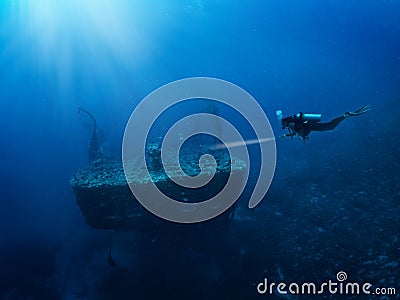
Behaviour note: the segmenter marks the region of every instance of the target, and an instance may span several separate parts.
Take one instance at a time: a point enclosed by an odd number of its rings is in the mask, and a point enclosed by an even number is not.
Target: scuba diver
[[[285,134],[279,137],[292,137],[297,135],[303,138],[304,141],[309,139],[309,134],[313,131],[328,131],[333,130],[345,119],[349,117],[358,116],[364,114],[370,110],[370,105],[366,105],[353,112],[347,112],[342,116],[340,116],[326,123],[321,123],[321,114],[306,114],[301,112],[295,115],[290,116],[283,118],[282,112],[281,110],[275,111],[279,121],[281,121],[282,129],[288,129],[289,133]]]

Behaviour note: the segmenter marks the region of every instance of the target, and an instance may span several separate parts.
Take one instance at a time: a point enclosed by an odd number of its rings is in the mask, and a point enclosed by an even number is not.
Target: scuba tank
[[[278,121],[281,121],[283,117],[283,115],[282,110],[278,110],[277,109],[276,114]]]
[[[320,122],[322,118],[322,115],[320,114],[310,114],[298,113],[297,115],[296,113],[296,118],[297,118],[303,122],[303,121],[316,122]]]

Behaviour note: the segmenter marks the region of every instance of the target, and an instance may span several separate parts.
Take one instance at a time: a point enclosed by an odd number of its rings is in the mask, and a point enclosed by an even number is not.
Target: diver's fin
[[[366,113],[371,110],[370,105],[366,105],[353,112],[347,112],[345,113],[345,117],[350,116],[358,116]]]

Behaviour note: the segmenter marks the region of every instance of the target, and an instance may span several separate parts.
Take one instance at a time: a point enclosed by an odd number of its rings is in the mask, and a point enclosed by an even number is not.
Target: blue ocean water
[[[304,0],[232,2],[224,0],[118,1],[8,1],[0,5],[0,104],[2,115],[0,119],[0,183],[1,189],[0,212],[0,298],[6,299],[250,299],[263,297],[297,299],[295,295],[258,295],[256,286],[266,278],[271,282],[324,282],[335,279],[338,271],[345,271],[352,282],[370,282],[374,287],[393,288],[400,294],[400,199],[398,173],[399,168],[400,64],[400,1],[330,1]],[[277,136],[283,134],[275,115],[278,108],[288,115],[301,112],[321,113],[326,121],[367,104],[373,109],[363,116],[346,120],[332,132],[312,133],[309,141],[288,138],[277,140],[277,165],[274,180],[263,202],[254,210],[247,209],[246,198],[254,185],[257,171],[252,169],[250,181],[231,225],[223,233],[202,235],[181,241],[172,234],[163,237],[141,231],[104,231],[91,229],[84,221],[69,182],[73,172],[88,164],[87,155],[92,125],[87,117],[77,113],[78,107],[84,107],[96,117],[100,144],[110,157],[120,161],[122,139],[129,116],[143,98],[157,88],[172,81],[195,76],[215,77],[229,81],[242,87],[254,97],[265,111]],[[249,138],[254,138],[244,121],[228,110],[223,110]],[[193,108],[183,106],[176,111],[171,110],[171,118],[180,118]],[[116,267],[107,265],[110,235]],[[167,118],[160,126],[159,133],[165,132],[172,120]],[[252,145],[250,151],[257,167],[258,148]],[[375,296],[379,299],[397,299],[393,296]],[[326,293],[326,297],[336,299],[340,296]]]

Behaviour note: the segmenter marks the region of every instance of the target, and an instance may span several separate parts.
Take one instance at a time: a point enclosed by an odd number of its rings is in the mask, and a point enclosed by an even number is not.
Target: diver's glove
[[[297,133],[293,132],[289,133],[287,133],[279,136],[276,138],[280,138],[289,137],[293,138]]]
[[[366,113],[371,110],[370,106],[368,105],[366,105],[357,110],[353,112],[347,112],[343,115],[346,117],[354,116],[358,116]]]

